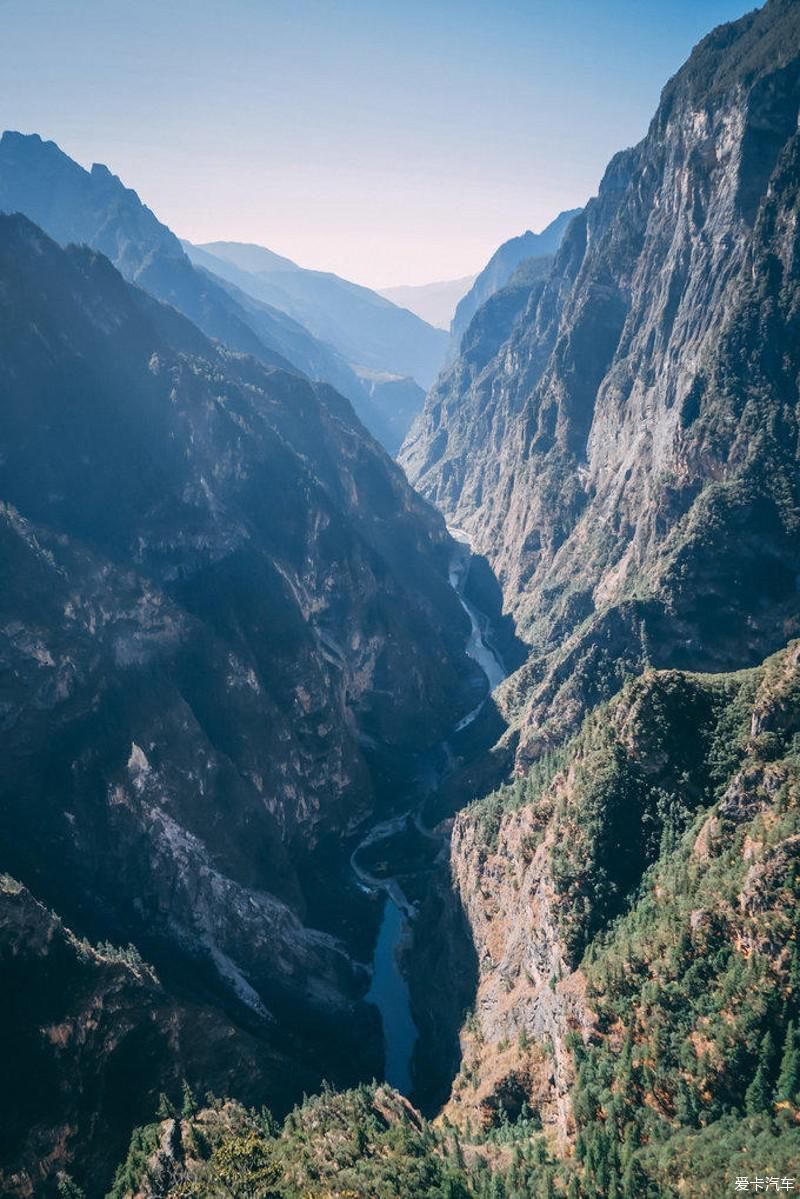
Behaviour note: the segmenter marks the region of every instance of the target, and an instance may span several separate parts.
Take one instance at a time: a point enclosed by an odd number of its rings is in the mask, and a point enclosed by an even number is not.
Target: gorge
[[[427,828],[424,822],[425,800],[441,786],[452,769],[453,752],[446,739],[424,764],[410,804],[396,816],[373,827],[361,840],[351,856],[351,865],[360,883],[369,890],[382,890],[385,895],[383,915],[373,958],[372,979],[366,1000],[375,1004],[381,1013],[384,1043],[386,1080],[405,1096],[414,1092],[411,1065],[418,1034],[412,1011],[409,989],[403,970],[403,960],[413,948],[414,924],[419,909],[404,895],[402,882],[392,874],[392,840],[405,829],[433,844],[435,848],[433,863],[426,854],[422,862],[423,870],[440,863],[449,843],[445,834]],[[499,655],[487,642],[489,619],[463,596],[471,557],[468,542],[458,530],[449,529],[455,542],[450,558],[449,579],[470,621],[470,632],[465,651],[482,669],[491,692],[507,676]],[[359,858],[368,849],[371,857],[380,857],[380,878],[360,866]],[[461,734],[480,714],[485,699],[455,725],[453,731]],[[413,863],[406,862],[404,873],[415,874]]]
[[[98,165],[88,172],[38,135],[6,134],[0,144],[0,1026],[0,1191],[16,1199],[647,1199],[720,1198],[741,1178],[800,1178],[800,1],[774,0],[708,34],[666,86],[645,138],[612,157],[595,197],[542,230],[503,242],[458,306],[448,356],[393,461],[410,406],[406,370],[432,376],[447,337],[373,293],[243,242],[182,243],[117,178]]]

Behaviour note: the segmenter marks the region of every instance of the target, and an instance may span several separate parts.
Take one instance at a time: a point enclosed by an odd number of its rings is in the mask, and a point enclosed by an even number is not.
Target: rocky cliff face
[[[255,1103],[267,1097],[278,1109],[292,1097],[285,1083],[290,1076],[301,1089],[317,1084],[314,1063],[298,1061],[297,1047],[287,1042],[279,1050],[254,1028],[247,1028],[221,1006],[199,1001],[166,986],[131,945],[123,950],[105,942],[96,947],[79,938],[17,882],[4,875],[0,879],[0,962],[4,983],[0,1004],[4,1089],[0,1143],[0,1185],[6,1195],[33,1196],[50,1193],[62,1170],[83,1178],[89,1193],[103,1193],[117,1163],[125,1154],[130,1126],[152,1119],[157,1091],[178,1094],[184,1079],[219,1090],[232,1088]]]
[[[555,1144],[569,1140],[576,1146],[586,1194],[608,1194],[609,1170],[624,1172],[619,1149],[668,1139],[679,1128],[711,1124],[729,1110],[755,1110],[745,1094],[759,1066],[759,1047],[767,1031],[779,1046],[797,1012],[797,948],[792,930],[797,901],[800,650],[796,643],[755,670],[720,676],[654,671],[631,683],[604,712],[591,715],[561,755],[457,816],[452,845],[453,878],[474,936],[479,975],[475,1007],[462,1032],[463,1063],[447,1110],[452,1119],[485,1129],[527,1113]],[[610,1145],[603,1182],[588,1147],[602,1134]],[[768,1111],[777,1068],[776,1049],[764,1109]]]
[[[187,989],[273,1045],[277,1038],[306,1069],[355,1078],[380,1066],[370,1013],[358,1004],[367,982],[345,944],[304,923],[309,900],[334,926],[345,888],[307,867],[320,847],[341,837],[392,797],[392,788],[420,751],[442,738],[454,719],[472,709],[485,684],[463,652],[469,625],[447,580],[449,542],[441,519],[419,499],[335,391],[217,348],[182,317],[126,284],[104,257],[85,249],[62,250],[22,216],[0,219],[0,542],[5,580],[0,603],[4,761],[0,777],[0,861],[83,936],[141,945],[169,987]],[[314,877],[320,894],[311,895],[300,877]]]
[[[797,906],[797,644],[781,649],[800,627],[800,409],[800,225],[800,7],[776,0],[710,35],[666,88],[647,138],[611,161],[597,198],[572,222],[553,263],[512,280],[478,311],[462,341],[461,356],[434,388],[400,456],[413,481],[493,564],[531,655],[496,697],[513,727],[495,757],[514,751],[516,779],[455,817],[450,865],[461,911],[443,908],[444,954],[463,945],[463,919],[470,930],[477,980],[475,1004],[461,1031],[462,1065],[445,1112],[462,1127],[531,1145],[541,1130],[560,1164],[553,1172],[541,1147],[540,1192],[596,1196],[682,1193],[700,1160],[714,1161],[705,1192],[715,1195],[735,1146],[794,1132],[800,1093],[779,1084],[778,1059],[791,1060],[797,1008],[797,949],[791,914]]]
[[[709,35],[667,87],[646,139],[611,162],[596,199],[572,222],[547,279],[534,285],[521,302],[486,310],[479,353],[471,345],[435,388],[400,457],[414,482],[491,559],[534,654],[509,694],[509,709],[522,723],[521,762],[529,761],[576,726],[583,711],[648,661],[660,665],[723,670],[757,661],[798,628],[798,331],[800,252],[798,221],[800,57],[797,4],[773,0],[763,9]]]

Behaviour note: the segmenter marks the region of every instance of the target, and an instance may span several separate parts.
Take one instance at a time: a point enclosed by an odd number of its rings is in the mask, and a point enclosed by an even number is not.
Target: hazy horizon
[[[561,210],[581,205],[594,193],[611,154],[643,137],[663,85],[705,32],[753,7],[738,0],[678,0],[672,5],[615,0],[599,9],[587,0],[570,0],[557,6],[504,0],[488,11],[474,0],[371,5],[365,0],[347,0],[333,8],[323,0],[174,4],[86,1],[76,8],[48,0],[0,0],[4,28],[0,80],[3,125],[55,141],[84,167],[102,161],[180,236],[198,244],[222,240],[257,243],[308,267],[329,271],[378,289],[449,281],[477,273],[500,242],[527,229],[539,231]]]

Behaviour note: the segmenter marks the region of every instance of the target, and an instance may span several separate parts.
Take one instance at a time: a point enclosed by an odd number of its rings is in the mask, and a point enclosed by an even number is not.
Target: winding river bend
[[[425,827],[421,817],[421,808],[425,797],[442,779],[433,777],[421,796],[417,793],[412,804],[397,816],[373,826],[351,855],[351,866],[361,886],[368,891],[383,891],[385,895],[384,911],[373,960],[371,985],[365,999],[379,1008],[383,1026],[386,1080],[400,1092],[407,1095],[412,1089],[411,1060],[417,1037],[417,1029],[412,1015],[408,983],[403,973],[401,962],[403,949],[410,939],[412,922],[416,914],[415,904],[407,898],[396,877],[372,874],[359,864],[359,853],[399,832],[412,820],[419,834],[439,843],[439,836]],[[503,662],[488,640],[489,619],[466,599],[463,594],[471,558],[470,538],[459,529],[449,528],[456,545],[450,562],[449,579],[470,621],[471,629],[465,652],[484,670],[491,692],[507,675]],[[453,732],[460,732],[476,719],[487,699],[485,699],[455,726]],[[447,761],[452,757],[446,742],[443,747]]]

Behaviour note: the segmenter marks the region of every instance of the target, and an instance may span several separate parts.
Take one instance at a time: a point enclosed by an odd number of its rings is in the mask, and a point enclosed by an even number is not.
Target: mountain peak
[[[25,133],[10,129],[4,131],[0,140],[0,151],[18,156],[34,156],[39,160],[52,160],[62,162],[71,163],[74,169],[83,172],[83,168],[69,158],[54,140],[42,138],[37,132]]]
[[[38,133],[25,134],[20,131],[7,129],[0,135],[0,143],[21,143],[30,142],[39,144],[56,145],[52,142],[44,142]]]
[[[580,207],[561,212],[538,233],[529,230],[504,242],[493,254],[484,268],[477,276],[471,288],[458,303],[451,326],[450,356],[454,356],[458,353],[463,336],[467,330],[473,317],[485,302],[508,283],[517,267],[527,259],[552,254],[558,249],[565,231],[571,220],[581,212]]]
[[[298,271],[302,269],[292,260],[258,244],[229,241],[216,241],[201,245],[198,248],[230,263],[239,269],[255,274],[289,271]]]

